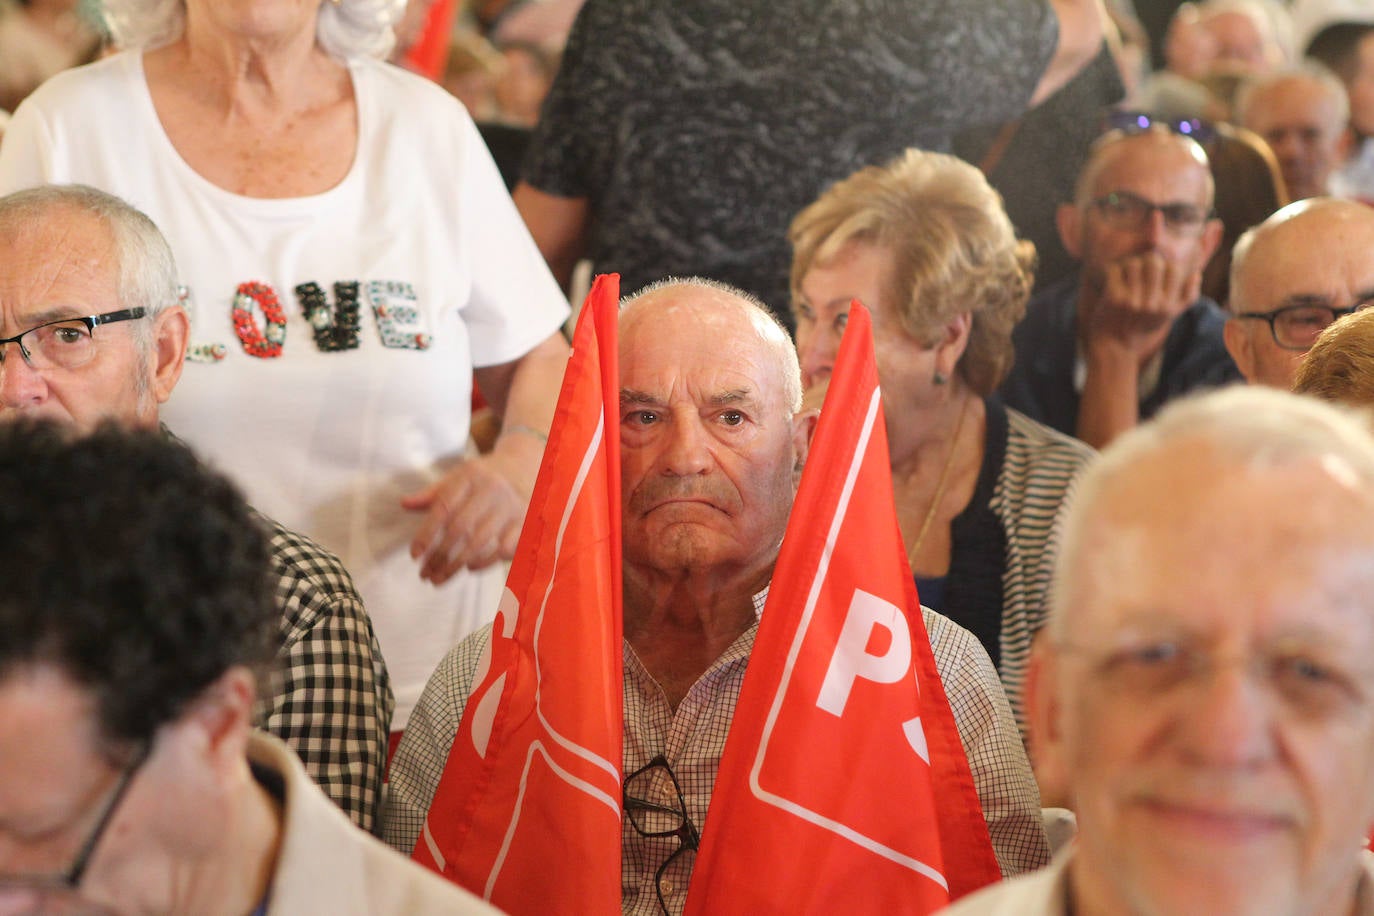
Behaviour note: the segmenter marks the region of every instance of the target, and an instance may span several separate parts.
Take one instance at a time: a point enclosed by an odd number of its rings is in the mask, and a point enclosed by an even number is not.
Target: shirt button
[[[665,879],[662,883],[661,888],[665,896],[670,895],[675,891],[675,885],[671,880]]]

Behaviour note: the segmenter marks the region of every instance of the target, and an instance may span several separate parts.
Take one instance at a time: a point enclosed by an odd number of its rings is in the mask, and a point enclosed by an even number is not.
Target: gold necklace
[[[914,572],[915,559],[931,526],[945,491],[958,443],[959,436],[968,410],[971,396],[966,396],[960,411],[950,445],[935,491],[933,498],[913,546],[907,550],[908,561]]]

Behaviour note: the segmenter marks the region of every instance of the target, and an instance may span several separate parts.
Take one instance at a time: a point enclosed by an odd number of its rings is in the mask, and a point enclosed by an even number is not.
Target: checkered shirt
[[[941,615],[922,608],[936,663],[953,711],[1002,872],[1011,875],[1041,867],[1051,859],[1041,820],[1039,794],[1019,733],[996,672],[983,647],[971,633]],[[694,684],[675,711],[628,644],[624,644],[624,772],[633,772],[662,752],[680,783],[690,819],[703,830],[720,758],[757,631],[756,624],[739,637]],[[386,842],[407,854],[415,843],[440,780],[490,629],[489,625],[472,634],[450,651],[429,681],[392,763],[383,833]],[[655,882],[656,869],[677,849],[677,838],[644,838],[622,819],[622,909],[627,915],[660,913]],[[689,853],[678,857],[663,875],[662,891],[671,913],[682,913],[695,856]],[[766,591],[755,597],[756,611],[761,611]]]
[[[394,699],[378,642],[361,599],[340,560],[313,541],[264,518],[270,535],[271,565],[279,608],[281,644],[269,683],[265,685],[255,713],[255,724],[283,740],[298,754],[311,778],[364,830],[375,830]]]

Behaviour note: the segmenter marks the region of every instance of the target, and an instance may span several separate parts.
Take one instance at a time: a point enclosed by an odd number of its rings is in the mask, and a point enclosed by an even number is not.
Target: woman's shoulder
[[[1008,427],[1008,461],[1015,453],[1021,461],[1036,464],[1060,465],[1077,469],[1087,465],[1096,457],[1097,451],[1083,442],[1036,421],[1014,409],[1007,407]]]
[[[131,83],[140,73],[138,53],[129,50],[85,65],[60,72],[47,80],[22,104],[47,113],[60,113],[78,109],[91,113],[111,110],[110,105],[122,110],[129,102]]]
[[[349,61],[348,65],[355,81],[359,81],[384,93],[389,104],[417,104],[462,110],[462,105],[453,95],[436,83],[419,75],[394,64],[372,58],[356,58]]]

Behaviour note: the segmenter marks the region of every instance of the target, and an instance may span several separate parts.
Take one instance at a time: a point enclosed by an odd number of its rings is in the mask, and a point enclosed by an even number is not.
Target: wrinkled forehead
[[[1320,205],[1299,213],[1292,218],[1263,227],[1257,234],[1238,275],[1245,289],[1242,297],[1248,302],[1276,302],[1292,295],[1305,294],[1320,296],[1346,290],[1355,295],[1374,289],[1374,209],[1348,201],[1322,201]]]
[[[0,219],[0,303],[10,315],[60,309],[73,309],[81,314],[92,303],[103,305],[118,299],[118,268],[113,235],[105,224],[92,215],[67,208],[53,208],[38,218],[28,220]]]
[[[1317,453],[1270,459],[1229,454],[1198,438],[1169,442],[1112,471],[1089,496],[1068,551],[1061,589],[1067,630],[1108,631],[1130,615],[1147,615],[1221,627],[1282,627],[1287,619],[1347,629],[1374,645],[1374,531],[1374,499],[1369,481],[1338,455]]]
[[[1163,188],[1177,199],[1211,205],[1211,177],[1205,153],[1194,141],[1157,128],[1140,133],[1108,138],[1096,149],[1085,170],[1084,179],[1080,183],[1090,196],[1095,197],[1117,190],[1135,190]]]
[[[753,307],[720,290],[685,286],[660,289],[634,300],[620,315],[619,340],[622,386],[637,388],[652,383],[660,386],[673,379],[687,379],[710,386],[748,387],[763,401],[782,396],[786,371],[785,358],[791,351],[791,342],[777,324]]]

